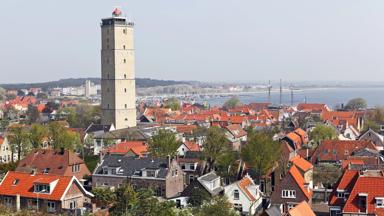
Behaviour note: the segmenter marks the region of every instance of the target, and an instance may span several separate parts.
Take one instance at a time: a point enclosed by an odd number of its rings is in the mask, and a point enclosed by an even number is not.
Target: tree
[[[337,138],[337,132],[333,127],[322,124],[317,124],[317,126],[309,133],[309,137],[310,137],[312,142],[314,143],[314,147],[318,146],[320,143],[320,142],[324,140],[335,139]]]
[[[6,97],[6,93],[5,89],[0,87],[0,101],[4,100]]]
[[[210,127],[207,132],[207,137],[203,145],[203,153],[207,161],[208,165],[208,169],[209,171],[213,170],[215,164],[217,159],[218,159],[223,152],[227,151],[229,144],[224,132],[221,128],[215,127]]]
[[[74,131],[67,130],[63,125],[58,122],[50,122],[48,126],[52,143],[54,149],[63,149],[74,150],[80,146],[81,142],[79,133],[78,133]]]
[[[180,146],[180,143],[177,139],[175,133],[169,130],[163,129],[161,129],[157,131],[157,132],[149,141],[149,150],[152,155],[158,157],[176,156],[178,147]]]
[[[349,100],[345,107],[345,109],[352,110],[363,110],[367,108],[367,103],[365,99],[361,98],[354,98],[350,100]]]
[[[37,93],[36,97],[39,99],[45,99],[43,100],[48,99],[48,95],[44,93],[40,92],[38,93]]]
[[[228,109],[232,109],[240,105],[241,104],[239,98],[235,96],[233,97],[232,97],[224,103],[223,108]]]
[[[41,148],[44,141],[44,139],[48,138],[49,136],[49,131],[47,127],[40,124],[32,124],[30,129],[29,132],[29,140],[33,148]]]
[[[12,154],[11,159],[13,163],[13,156],[16,151],[17,153],[18,162],[21,158],[22,153],[28,153],[30,149],[30,145],[28,138],[28,133],[26,129],[21,125],[13,125],[9,128],[9,132],[7,136],[7,137],[10,142],[11,150]]]
[[[226,216],[234,216],[238,215],[236,211],[232,208],[232,206],[225,197],[215,197],[214,199],[209,202],[205,202],[201,207],[196,209],[194,213],[194,215],[199,216],[211,216],[215,215]]]
[[[98,187],[92,190],[93,195],[94,194],[96,202],[103,207],[107,207],[112,204],[116,201],[116,197],[115,193],[108,188],[104,188]]]
[[[36,123],[39,118],[40,118],[40,114],[36,106],[35,106],[31,104],[29,104],[28,107],[28,109],[26,113],[27,117],[28,123]]]
[[[255,169],[257,176],[258,180],[260,181],[262,175],[265,175],[269,169],[273,167],[279,156],[281,151],[281,146],[279,142],[273,140],[271,135],[267,132],[261,131],[250,131],[248,134],[248,138],[247,143],[241,150],[241,156],[242,160],[246,162],[252,169]]]
[[[335,183],[337,182],[340,177],[342,173],[342,172],[341,168],[331,164],[326,164],[324,165],[315,167],[313,173],[313,180],[315,185],[322,184],[323,184],[325,192],[325,196],[323,197],[328,197],[326,193],[327,193],[327,188],[332,188]]]
[[[237,162],[240,157],[239,158],[239,154],[237,151],[233,151],[228,149],[218,156],[216,166],[216,173],[224,179],[229,181],[236,180],[237,176],[238,167],[238,163]]]
[[[14,94],[6,94],[5,96],[7,100],[12,100],[16,98],[16,95]]]
[[[165,106],[166,108],[170,108],[173,112],[174,111],[180,110],[180,102],[176,97],[172,97],[170,98],[165,102]]]
[[[376,107],[373,109],[369,110],[366,114],[364,124],[364,129],[366,130],[370,128],[373,130],[378,131],[379,131],[380,127],[380,126],[384,121],[384,107]]]
[[[189,204],[193,207],[197,207],[202,205],[205,201],[210,201],[211,199],[211,195],[205,189],[197,188],[192,191],[191,194],[190,198],[188,200],[188,204]]]

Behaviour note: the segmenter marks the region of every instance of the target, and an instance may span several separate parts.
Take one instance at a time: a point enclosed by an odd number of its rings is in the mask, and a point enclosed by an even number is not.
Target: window
[[[333,149],[333,154],[336,155],[337,154],[337,150],[335,149]]]
[[[72,166],[72,171],[73,173],[81,171],[80,170],[80,164],[76,164]]]
[[[15,179],[13,182],[13,185],[17,185],[18,184],[20,180],[19,179]]]
[[[50,170],[50,168],[46,168],[43,170],[43,174],[48,174]]]
[[[56,211],[55,206],[55,202],[52,202],[48,201],[47,204],[48,210],[47,208],[48,212],[55,212]]]
[[[108,110],[110,106],[109,105],[108,103],[107,106]]]
[[[106,167],[101,168],[103,169],[103,174],[108,174],[108,168]]]
[[[9,207],[12,206],[12,198],[10,197],[4,197],[4,199],[5,205]]]
[[[383,198],[381,197],[379,198],[375,198],[376,200],[376,208],[384,208],[384,196]]]
[[[349,151],[347,150],[345,150],[345,155],[348,156],[349,155]]]
[[[296,198],[296,195],[295,190],[282,190],[282,198]]]
[[[289,210],[293,208],[294,208],[294,204],[287,204],[288,211]]]
[[[195,170],[195,165],[193,164],[189,164],[189,169],[191,170]]]
[[[324,149],[323,153],[326,154],[328,153],[328,150],[326,149]]]
[[[234,195],[234,200],[239,200],[239,191],[238,190],[234,190],[234,192],[233,197]]]
[[[112,167],[111,172],[113,175],[116,175],[116,170],[117,169],[113,168]]]
[[[126,46],[124,44],[123,47],[124,51],[126,48]]]
[[[124,78],[125,80],[127,76],[125,75],[127,74],[124,74]]]
[[[380,125],[380,131],[384,131],[384,125]]]
[[[125,109],[127,109],[127,104],[125,104]]]
[[[34,192],[39,193],[50,193],[50,186],[48,185],[44,185],[36,184],[34,187]]]
[[[124,59],[123,62],[126,63],[126,59]]]
[[[124,90],[125,94],[127,91],[127,89],[125,87]]]
[[[337,198],[344,198],[344,192],[342,191],[338,191],[337,194]]]
[[[126,34],[127,34],[127,30],[125,29],[123,29],[123,33]]]
[[[127,117],[126,119],[125,117],[125,121],[128,121]]]
[[[185,170],[185,164],[182,164],[181,167],[181,169]]]
[[[147,175],[145,176],[150,177],[155,177],[155,171],[153,170],[147,170],[146,173]]]
[[[70,209],[75,209],[76,207],[76,201],[74,200],[75,201],[71,201],[70,204]]]

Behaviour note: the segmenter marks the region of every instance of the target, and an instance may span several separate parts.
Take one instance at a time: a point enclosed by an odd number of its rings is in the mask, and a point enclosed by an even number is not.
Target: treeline
[[[101,83],[100,78],[70,78],[68,79],[61,79],[57,81],[44,82],[40,83],[30,83],[8,84],[0,84],[0,87],[11,90],[25,89],[34,88],[41,88],[45,90],[49,88],[62,87],[60,88],[75,86],[79,86],[84,84],[86,80],[90,80],[92,82],[96,84],[100,84]],[[180,81],[166,80],[159,80],[147,78],[136,78],[136,86],[140,88],[143,88],[159,86],[165,86],[181,84],[189,84],[189,82]]]

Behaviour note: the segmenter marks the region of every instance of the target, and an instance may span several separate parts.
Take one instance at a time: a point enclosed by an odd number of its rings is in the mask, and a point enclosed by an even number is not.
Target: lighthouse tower
[[[136,103],[135,80],[135,60],[134,41],[133,37],[134,31],[134,23],[127,21],[126,17],[122,17],[122,12],[117,8],[112,12],[112,17],[103,19],[101,25],[101,41],[102,45],[101,54],[101,94],[102,124],[113,124],[117,130],[118,129],[136,126]]]

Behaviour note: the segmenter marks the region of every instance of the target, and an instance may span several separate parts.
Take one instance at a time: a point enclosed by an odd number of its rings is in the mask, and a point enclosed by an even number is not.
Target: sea
[[[351,99],[359,97],[363,98],[367,101],[368,107],[384,106],[384,87],[360,87],[356,88],[348,87],[349,88],[344,87],[342,88],[327,88],[305,89],[297,89],[293,91],[293,100],[291,100],[291,91],[283,91],[282,98],[282,104],[291,105],[292,101],[294,105],[301,103],[324,103],[333,108],[339,107],[343,104],[345,104]],[[254,102],[268,102],[268,92],[255,92],[253,93],[243,93],[227,95],[212,96],[198,99],[196,102],[201,103],[206,103],[212,106],[221,106],[229,99],[234,96],[238,97],[243,104],[248,104]],[[271,92],[271,102],[276,105],[280,104],[280,96],[279,92]]]

